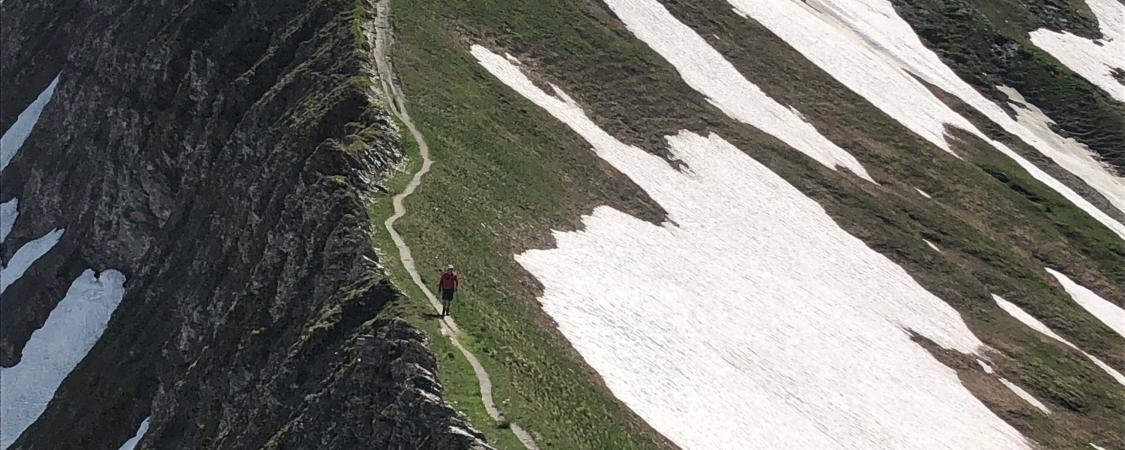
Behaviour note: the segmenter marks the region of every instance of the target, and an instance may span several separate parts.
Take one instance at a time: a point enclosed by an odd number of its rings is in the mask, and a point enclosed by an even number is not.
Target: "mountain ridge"
[[[1125,340],[1106,316],[1125,304],[1125,242],[1114,225],[1125,217],[1117,196],[1125,106],[1027,37],[1040,29],[1099,40],[1099,20],[1084,0],[854,0],[774,4],[753,0],[393,1],[391,58],[405,102],[436,163],[396,224],[423,281],[452,262],[465,280],[454,308],[461,342],[491,376],[493,397],[505,420],[490,418],[472,367],[445,337],[382,224],[420,162],[418,144],[387,111],[370,31],[379,13],[370,0],[166,0],[153,4],[107,0],[67,0],[55,5],[6,0],[1,7],[0,130],[9,130],[22,110],[59,79],[41,118],[0,179],[6,235],[0,247],[7,275],[21,249],[60,237],[4,290],[0,310],[0,368],[28,363],[26,346],[48,321],[70,312],[60,300],[88,274],[125,274],[124,297],[85,358],[68,372],[44,411],[10,448],[117,448],[128,439],[142,448],[519,448],[511,426],[517,422],[542,448],[676,448],[763,446],[802,426],[821,431],[804,436],[905,447],[961,440],[953,412],[893,416],[912,407],[867,408],[842,401],[867,388],[889,395],[908,377],[938,383],[1029,446],[1072,448],[1120,443],[1125,394],[1116,375],[1125,369]],[[930,322],[904,311],[918,296],[864,298],[858,287],[870,268],[857,254],[877,260],[934,301]],[[830,30],[837,56],[877,56],[857,75],[853,61],[827,61],[809,30]],[[813,395],[845,366],[870,375],[825,396]],[[650,24],[658,18],[697,38],[689,52]],[[921,116],[869,80],[895,80]],[[908,346],[902,354],[855,356],[890,342]],[[725,240],[729,247],[714,252],[700,227]],[[814,340],[829,357],[793,353]],[[922,426],[931,442],[894,433]],[[859,246],[845,255],[827,250],[843,240]],[[635,157],[623,162],[605,156],[626,146]],[[854,162],[817,158],[819,151],[849,155]],[[677,253],[677,244],[694,235],[701,240]],[[703,407],[690,401],[709,395],[720,400]],[[576,262],[583,245],[601,249]],[[774,388],[795,379],[787,398]],[[823,230],[789,237],[815,223]]]

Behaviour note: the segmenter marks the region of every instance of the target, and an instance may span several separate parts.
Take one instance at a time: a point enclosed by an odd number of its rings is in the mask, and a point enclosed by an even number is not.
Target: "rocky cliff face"
[[[11,448],[118,448],[148,415],[152,424],[138,448],[464,448],[484,446],[480,435],[443,402],[424,335],[399,319],[388,309],[401,295],[386,282],[368,238],[370,224],[361,199],[401,156],[397,130],[380,108],[371,83],[370,44],[359,31],[358,21],[370,19],[366,3],[347,1],[164,0],[153,2],[71,0],[49,3],[9,0],[3,4],[0,129],[8,129],[22,109],[58,75],[59,85],[30,138],[3,173],[1,200],[19,198],[19,218],[1,248],[6,262],[21,245],[56,227],[66,229],[63,239],[5,291],[0,307],[0,365],[16,365],[32,332],[44,322],[71,282],[85,268],[122,270],[128,278],[126,294],[97,345],[61,386],[44,412]]]

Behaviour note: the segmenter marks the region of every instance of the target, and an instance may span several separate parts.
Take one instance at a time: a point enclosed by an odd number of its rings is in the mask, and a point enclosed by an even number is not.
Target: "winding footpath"
[[[430,171],[432,164],[428,144],[413,122],[405,107],[404,95],[396,84],[388,55],[390,40],[389,26],[390,0],[380,0],[377,5],[375,56],[380,82],[385,96],[389,101],[389,111],[405,125],[417,143],[423,163],[402,192],[394,196],[392,200],[394,213],[383,223],[397,248],[401,262],[415,284],[425,295],[436,312],[440,312],[442,305],[422,280],[417,270],[410,248],[394,227],[395,222],[406,214],[404,200],[414,192],[421,183],[423,176]],[[492,394],[492,383],[490,377],[476,356],[461,343],[458,337],[461,332],[452,317],[442,317],[441,322],[441,331],[462,354],[471,365],[479,382],[482,402],[488,415],[497,421],[505,420],[503,413],[496,408]],[[510,422],[510,429],[528,450],[539,450],[532,436],[515,422]]]

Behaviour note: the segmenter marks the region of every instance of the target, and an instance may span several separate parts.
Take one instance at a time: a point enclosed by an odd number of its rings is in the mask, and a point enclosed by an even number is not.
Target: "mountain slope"
[[[1104,224],[1120,220],[1121,212],[1073,174],[1061,184],[1094,207],[1083,210],[996,148],[995,139],[1038,169],[1062,179],[1066,173],[1034,147],[956,97],[925,82],[939,102],[981,133],[944,128],[952,154],[917,134],[806,57],[761,22],[736,14],[730,2],[661,2],[674,17],[687,25],[773,100],[792,107],[825,136],[854,156],[880,185],[876,186],[819,164],[765,133],[733,119],[680,77],[688,77],[636,39],[607,2],[555,3],[515,6],[490,2],[396,4],[395,29],[404,48],[394,55],[412,111],[435,151],[434,177],[416,193],[415,215],[401,224],[421,266],[437,267],[456,261],[471,282],[456,313],[493,372],[500,398],[508,397],[516,419],[549,440],[579,447],[660,445],[661,439],[618,419],[617,406],[588,401],[599,389],[574,381],[592,349],[541,331],[544,325],[570,326],[554,313],[544,318],[539,306],[559,305],[541,285],[570,290],[594,275],[560,270],[558,260],[531,271],[558,270],[557,278],[530,278],[517,261],[593,232],[593,223],[603,224],[602,204],[659,225],[666,221],[664,208],[634,191],[635,183],[590,156],[589,144],[485,72],[465,54],[474,44],[519,60],[521,71],[550,94],[554,83],[602,130],[625,144],[637,146],[692,174],[690,164],[672,157],[663,136],[677,136],[685,129],[704,136],[716,133],[819,204],[839,226],[907,271],[920,285],[955,309],[974,336],[996,351],[984,350],[996,372],[986,374],[971,355],[941,348],[922,334],[913,336],[938,360],[957,371],[957,379],[985,406],[1031,441],[1050,447],[1085,446],[1089,441],[1111,446],[1124,398],[1115,378],[1087,358],[1017,322],[991,300],[994,293],[1016,302],[1081,348],[1120,371],[1123,363],[1123,338],[1072,301],[1043,267],[1058,269],[1117,305],[1121,305],[1123,240]],[[575,308],[612,299],[641,319],[668,305],[678,311],[665,326],[756,328],[753,316],[702,315],[714,298],[693,301],[670,292],[663,282],[674,275],[643,276],[647,266],[666,262],[646,254],[606,279],[626,287],[637,281],[652,289],[601,290],[569,299]],[[715,264],[744,268],[751,273],[792,268],[734,244]],[[672,328],[633,325],[638,319],[609,320],[634,334],[661,340]],[[1002,383],[999,376],[1045,402],[1053,413],[1046,416]],[[630,253],[629,247],[608,245],[584,266]],[[673,273],[687,281],[710,269],[681,263]],[[622,367],[680,366],[655,355]],[[739,422],[742,430],[769,429],[762,416],[750,415]],[[632,386],[655,371],[634,368],[624,380]],[[681,428],[700,425],[683,414],[673,415]],[[749,199],[729,196],[731,209],[748,204]],[[590,427],[609,430],[604,437],[581,432]],[[908,26],[919,26],[904,9],[897,9]],[[592,222],[574,223],[575,217],[593,212]],[[1105,213],[1107,223],[1091,218],[1091,212]],[[662,407],[686,413],[683,405],[667,404]],[[571,425],[572,409],[586,408]],[[625,439],[618,431],[650,437]],[[606,318],[595,313],[575,323]],[[747,211],[742,217],[772,220]],[[616,353],[629,362],[627,348]]]
[[[175,0],[156,4],[102,0],[71,0],[49,5],[6,0],[0,18],[0,128],[3,138],[0,334],[5,446],[25,448],[520,448],[512,422],[544,448],[1125,448],[1125,368],[1125,183],[1121,174],[1125,105],[1114,96],[1112,52],[1059,50],[1114,46],[1117,0],[761,0],[397,1],[379,22],[374,1]],[[446,264],[456,264],[464,282],[453,309],[462,342],[490,375],[499,422],[487,413],[478,380],[402,264],[411,258],[427,285]],[[433,163],[395,226],[414,255],[401,254],[382,224],[392,213],[392,199],[421,166],[417,145],[387,113],[381,87],[398,83],[404,107],[429,144]],[[389,22],[394,80],[374,63],[374,29]]]

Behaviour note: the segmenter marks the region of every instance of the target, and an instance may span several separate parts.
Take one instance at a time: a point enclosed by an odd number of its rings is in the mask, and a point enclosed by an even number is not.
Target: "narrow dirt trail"
[[[388,53],[391,38],[389,28],[390,0],[380,0],[377,5],[375,57],[381,85],[386,98],[390,100],[389,109],[407,128],[417,143],[423,162],[421,167],[414,175],[403,191],[393,197],[392,201],[394,213],[383,223],[396,246],[402,263],[414,283],[424,294],[436,312],[440,312],[441,306],[440,302],[423,281],[418,271],[410,248],[394,227],[395,222],[406,214],[404,200],[414,192],[421,183],[423,176],[429,172],[433,163],[426,140],[416,127],[405,107],[404,95],[394,81],[394,75],[389,58]],[[441,331],[462,354],[470,364],[474,371],[480,387],[482,402],[488,415],[498,422],[505,419],[503,413],[496,408],[492,394],[492,383],[490,377],[476,356],[463,345],[458,337],[461,332],[452,317],[442,317],[441,322]],[[510,428],[528,450],[540,450],[529,433],[514,422],[510,422]]]

